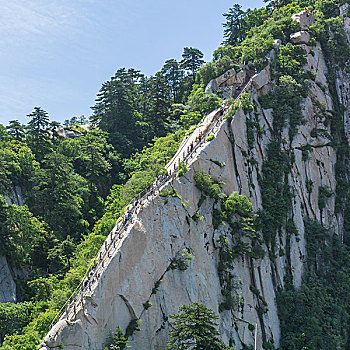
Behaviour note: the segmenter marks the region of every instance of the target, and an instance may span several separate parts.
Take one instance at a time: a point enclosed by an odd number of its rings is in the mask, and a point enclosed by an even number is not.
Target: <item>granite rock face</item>
[[[301,30],[307,30],[315,21],[315,16],[314,14],[309,12],[309,11],[304,10],[299,13],[293,15],[292,18],[295,21],[300,23]]]
[[[307,44],[310,40],[310,34],[306,31],[300,31],[295,33],[290,36],[291,41],[295,44]]]
[[[248,81],[250,73],[247,66],[240,65],[240,69],[235,69],[233,68],[227,71],[223,74],[216,78],[211,80],[205,88],[205,92],[209,92],[218,93],[225,99],[231,98],[235,96],[237,87],[241,87]]]
[[[280,336],[280,326],[275,299],[277,288],[283,287],[287,264],[287,254],[278,254],[271,260],[266,253],[264,258],[254,259],[245,254],[234,260],[232,271],[238,282],[237,292],[242,302],[241,307],[234,311],[219,311],[219,306],[223,299],[218,270],[219,263],[218,240],[221,235],[228,238],[228,226],[222,224],[214,229],[213,211],[217,205],[214,200],[207,196],[203,200],[203,194],[195,185],[194,175],[201,169],[223,183],[222,189],[227,195],[235,191],[246,196],[251,202],[255,210],[262,209],[262,199],[259,179],[266,156],[266,148],[270,140],[273,122],[272,110],[261,108],[258,97],[266,93],[273,85],[268,67],[254,76],[249,90],[257,108],[259,128],[264,131],[260,136],[255,134],[253,147],[248,143],[247,130],[247,120],[255,120],[256,115],[239,109],[231,120],[222,120],[212,132],[216,137],[209,142],[205,142],[187,164],[188,172],[164,188],[174,187],[179,195],[166,197],[154,196],[138,211],[133,224],[123,233],[110,257],[106,260],[99,279],[77,304],[75,312],[64,316],[51,330],[44,340],[48,349],[56,349],[61,341],[67,350],[86,349],[101,350],[118,325],[125,330],[133,320],[141,320],[140,331],[135,331],[130,339],[132,348],[138,350],[165,350],[169,329],[168,315],[176,313],[181,305],[199,302],[214,310],[219,316],[219,330],[227,345],[230,341],[237,350],[254,344],[254,334],[247,325],[257,326],[257,348],[261,349],[264,341],[273,342],[278,348]],[[319,191],[324,185],[334,194],[336,185],[335,173],[336,153],[329,140],[330,126],[324,125],[318,117],[318,105],[326,106],[328,111],[334,108],[326,77],[327,69],[322,51],[318,43],[312,52],[306,44],[301,44],[307,55],[306,69],[316,71],[315,79],[310,81],[310,89],[303,103],[303,113],[306,123],[300,126],[296,135],[291,142],[287,126],[282,133],[282,152],[289,146],[296,158],[286,180],[295,191],[290,214],[299,235],[291,234],[288,242],[286,233],[279,239],[277,250],[289,253],[293,282],[296,288],[301,286],[306,254],[304,218],[309,218],[318,220],[341,236],[343,221],[342,213],[335,215],[335,196],[327,198],[324,208],[319,208]],[[337,72],[338,95],[347,110],[344,123],[349,121],[350,107],[348,90],[350,86],[350,77],[345,72]],[[169,263],[187,248],[194,257],[185,271],[169,269]],[[312,19],[303,12],[294,18],[300,22],[303,30],[312,24]],[[216,123],[217,110],[202,123]],[[261,306],[261,297],[266,303],[266,312],[259,315],[258,311]],[[147,309],[143,306],[149,301],[153,305]],[[188,148],[185,142],[180,150]],[[313,132],[322,129],[322,134]]]
[[[0,301],[1,303],[12,302],[16,302],[16,286],[6,259],[4,256],[0,256]]]

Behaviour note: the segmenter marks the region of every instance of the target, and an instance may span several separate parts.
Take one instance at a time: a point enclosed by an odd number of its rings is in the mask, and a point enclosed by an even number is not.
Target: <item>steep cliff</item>
[[[305,59],[304,71],[315,72],[302,93],[301,118],[297,123],[291,119],[278,124],[276,106],[266,99],[277,77],[271,76],[279,49],[279,44],[269,55],[271,63],[251,80],[240,106],[234,106],[222,120],[218,111],[212,112],[181,148],[176,160],[169,164],[170,171],[200,132],[204,133],[209,124],[214,138],[201,144],[186,162],[187,172],[173,181],[169,181],[154,195],[137,207],[134,222],[120,233],[119,225],[107,239],[107,245],[111,247],[102,265],[95,272],[96,279],[77,298],[44,340],[47,348],[56,349],[62,342],[66,349],[102,349],[118,325],[129,332],[132,349],[165,349],[169,330],[169,315],[176,313],[180,306],[197,301],[219,313],[219,329],[225,342],[237,349],[254,344],[254,330],[257,326],[257,348],[261,349],[263,344],[278,347],[280,342],[280,323],[277,305],[275,300],[277,291],[289,281],[297,288],[301,287],[306,258],[305,219],[317,220],[342,238],[344,233],[344,210],[337,206],[338,176],[336,169],[339,159],[334,142],[335,127],[328,119],[340,103],[346,107],[342,124],[349,137],[349,96],[350,76],[343,68],[335,71],[336,95],[329,79],[329,67],[320,43],[316,42],[308,46],[309,37],[305,33],[312,21],[301,26],[304,32],[293,33],[292,42],[302,49]],[[262,219],[256,223],[257,231],[244,219],[258,220],[239,208],[245,198],[238,195],[245,196]],[[198,174],[219,183],[222,192],[212,193],[199,184]],[[225,203],[223,193],[228,196],[234,192],[238,193],[232,197],[236,204],[230,220],[223,215]],[[224,254],[232,254],[229,263]],[[344,23],[349,23],[350,19],[345,16]],[[284,114],[293,114],[286,108]],[[294,19],[299,21],[305,13]],[[193,260],[187,259],[191,253]]]

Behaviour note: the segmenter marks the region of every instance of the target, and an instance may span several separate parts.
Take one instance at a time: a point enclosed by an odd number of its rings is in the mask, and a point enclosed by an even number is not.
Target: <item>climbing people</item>
[[[200,143],[202,139],[202,135],[200,134],[199,133],[198,139],[199,143]]]
[[[84,287],[86,287],[87,286],[89,282],[89,278],[87,277],[84,282]]]
[[[190,152],[194,151],[193,150],[193,142],[191,142],[190,147]]]

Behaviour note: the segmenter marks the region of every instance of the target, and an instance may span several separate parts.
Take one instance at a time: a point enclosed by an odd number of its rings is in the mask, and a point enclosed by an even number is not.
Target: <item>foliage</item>
[[[181,271],[185,271],[189,266],[189,260],[190,262],[193,258],[193,256],[187,248],[186,248],[181,251],[183,252],[178,252],[174,258],[172,259],[170,264],[169,269],[173,270],[177,269]]]
[[[188,74],[192,76],[193,82],[195,81],[195,77],[197,72],[199,68],[204,62],[202,59],[204,55],[203,54],[200,50],[192,47],[185,47],[182,56],[182,61],[180,62],[181,68],[183,68]]]
[[[331,197],[334,194],[328,186],[321,186],[319,187],[318,204],[320,210],[321,210],[325,208],[327,199]]]
[[[11,303],[0,303],[0,345],[3,340],[5,335],[10,335],[21,331],[33,318],[40,308],[44,306],[43,304],[36,304],[32,302],[22,302],[17,304]]]
[[[196,125],[200,122],[202,118],[202,114],[198,111],[194,111],[192,112],[188,112],[187,114],[181,115],[181,123],[186,130],[190,128],[191,126]]]
[[[212,134],[210,134],[206,139],[206,141],[210,141],[214,139],[216,137]]]
[[[195,174],[194,178],[196,182],[196,186],[202,191],[209,196],[214,199],[218,199],[223,198],[223,194],[222,194],[220,186],[212,177],[212,176],[206,173],[205,173],[202,169],[195,173]]]
[[[121,329],[118,324],[115,334],[114,333],[112,343],[109,347],[105,347],[105,349],[103,350],[123,350],[127,348],[129,348],[131,347],[127,345],[129,342],[124,334],[122,329]]]
[[[222,99],[215,94],[211,92],[204,92],[204,89],[196,85],[195,85],[188,100],[188,106],[189,110],[193,112],[198,111],[203,115],[205,115],[214,110],[220,107],[222,103]]]
[[[242,5],[236,4],[230,8],[228,12],[223,14],[226,20],[227,21],[223,24],[224,30],[224,45],[235,45],[243,41],[246,37],[248,33],[252,28],[257,27],[263,24],[268,17],[270,13],[268,8],[255,9],[242,10]]]
[[[179,161],[178,168],[178,177],[184,176],[188,170],[184,162],[183,161]]]
[[[223,343],[218,337],[220,335],[216,328],[218,316],[213,311],[198,303],[194,303],[188,306],[181,306],[177,315],[169,315],[170,318],[174,319],[174,321],[170,322],[173,328],[170,332],[171,339],[168,343],[168,349],[221,349],[231,349]]]
[[[30,264],[41,265],[40,257],[45,261],[45,255],[47,255],[47,251],[42,251],[43,247],[51,241],[43,223],[36,218],[29,210],[27,206],[7,205],[5,201],[4,197],[0,196],[0,244],[1,242],[0,249],[1,253],[8,256],[10,262],[14,265],[20,266],[20,264]]]
[[[278,311],[281,322],[281,347],[288,349],[299,349],[303,348],[314,349],[346,348],[348,339],[346,330],[349,326],[349,313],[350,309],[349,299],[350,285],[349,274],[350,270],[349,259],[349,248],[342,244],[336,234],[331,235],[329,231],[316,222],[308,221],[305,223],[307,244],[307,268],[301,288],[297,290],[291,285],[284,291],[280,290],[277,296]]]
[[[237,71],[241,70],[240,66],[236,64],[230,56],[224,55],[217,59],[207,63],[201,66],[197,72],[196,81],[201,84],[201,86],[205,88],[211,80],[223,74],[232,68],[233,68]]]

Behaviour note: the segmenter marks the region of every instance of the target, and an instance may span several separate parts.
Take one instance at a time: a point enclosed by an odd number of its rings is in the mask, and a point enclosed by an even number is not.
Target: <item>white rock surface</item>
[[[4,256],[0,256],[0,301],[1,303],[12,302],[16,302],[16,286],[6,259]]]
[[[348,3],[344,3],[346,4],[341,5],[339,9],[340,11],[340,15],[342,18],[346,17],[347,12],[350,6]]]
[[[266,86],[267,85],[271,84],[270,71],[270,67],[269,65],[266,67],[261,71],[257,74],[255,74],[252,78],[252,83],[254,87],[258,90],[259,90]]]
[[[300,23],[301,30],[307,30],[315,21],[315,15],[305,10],[304,10],[299,13],[292,15],[292,19]]]
[[[293,43],[296,44],[307,44],[310,40],[310,34],[306,31],[300,31],[293,34],[291,34],[290,38]]]

